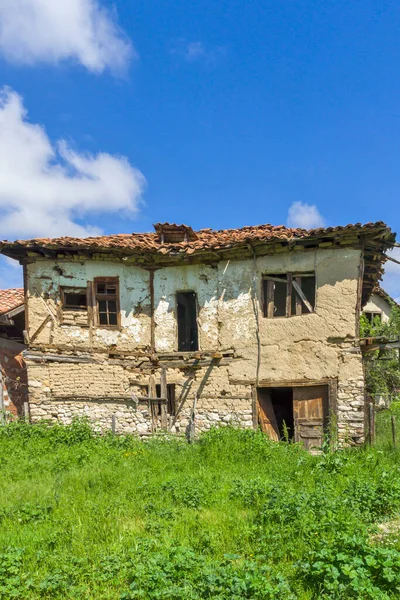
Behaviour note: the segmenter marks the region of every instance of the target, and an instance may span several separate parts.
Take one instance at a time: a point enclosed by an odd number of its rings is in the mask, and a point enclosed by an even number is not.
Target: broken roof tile
[[[282,225],[274,226],[269,224],[254,226],[247,226],[237,229],[218,230],[206,229],[194,231],[189,226],[164,223],[154,225],[158,232],[144,233],[121,234],[82,238],[67,237],[53,238],[39,238],[10,242],[6,241],[0,242],[0,252],[11,256],[14,251],[33,250],[43,248],[53,249],[101,251],[108,250],[117,250],[130,252],[157,253],[174,253],[178,250],[185,252],[195,253],[207,250],[219,250],[241,244],[256,242],[294,242],[308,238],[316,238],[335,235],[342,236],[349,234],[364,234],[376,231],[377,233],[385,231],[389,237],[392,235],[389,227],[382,222],[359,224],[322,228],[307,230],[299,228],[289,228]],[[189,233],[187,241],[173,241],[169,243],[163,243],[160,238],[161,230],[168,231],[185,231]]]

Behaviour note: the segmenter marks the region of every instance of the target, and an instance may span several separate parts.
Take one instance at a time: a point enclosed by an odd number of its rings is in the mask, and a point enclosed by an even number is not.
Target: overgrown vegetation
[[[372,395],[397,394],[400,389],[400,371],[399,352],[396,348],[395,350],[375,351],[365,354],[366,378],[366,383],[367,391]],[[391,306],[391,315],[389,321],[383,324],[377,316],[371,324],[363,313],[361,314],[360,321],[360,337],[374,337],[389,341],[400,340],[400,307],[392,301]]]
[[[392,519],[400,510],[400,455],[398,451],[384,452],[379,448],[310,455],[295,444],[270,442],[262,433],[228,428],[210,431],[192,445],[176,439],[141,442],[131,437],[100,437],[93,434],[87,423],[77,421],[68,427],[11,423],[0,428],[0,598],[89,600],[180,599],[298,599],[398,598],[400,594],[400,544],[395,537],[380,539],[375,524]]]

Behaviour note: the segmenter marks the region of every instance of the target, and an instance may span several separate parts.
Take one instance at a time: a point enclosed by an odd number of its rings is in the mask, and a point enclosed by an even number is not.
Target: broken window
[[[369,323],[372,325],[376,323],[380,324],[382,321],[382,312],[365,311],[364,314]]]
[[[72,310],[87,310],[87,292],[86,288],[80,288],[62,287],[61,290],[62,303],[63,309]]]
[[[177,310],[178,332],[178,351],[194,351],[198,350],[198,337],[197,314],[197,300],[195,292],[191,291],[186,292],[177,292]]]
[[[96,278],[94,282],[95,294],[95,300],[97,311],[97,316],[98,324],[102,326],[107,326],[114,327],[119,325],[119,284],[117,276],[112,278]]]
[[[263,295],[264,299],[263,308],[264,317],[285,317],[306,314],[314,311],[316,294],[315,287],[315,273],[289,273],[285,274],[272,274],[264,275],[263,280]]]
[[[176,414],[175,397],[175,384],[167,384],[167,414],[173,416]],[[156,383],[156,394],[157,398],[161,398],[161,385]],[[158,410],[158,414],[161,415],[161,404],[159,404]]]

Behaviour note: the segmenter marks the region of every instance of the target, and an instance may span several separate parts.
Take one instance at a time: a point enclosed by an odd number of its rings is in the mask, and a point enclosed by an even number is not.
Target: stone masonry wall
[[[134,433],[140,435],[149,434],[152,430],[152,421],[148,401],[134,399],[147,394],[148,375],[133,374],[119,365],[102,364],[77,364],[55,363],[39,364],[30,362],[28,367],[30,390],[30,412],[32,420],[48,419],[68,424],[76,416],[86,416],[99,431],[106,431],[111,429],[112,416],[115,415],[116,433]],[[201,395],[197,399],[196,420],[196,430],[208,430],[211,426],[232,423],[245,427],[252,427],[252,403],[250,386],[227,386],[227,367],[215,367],[214,373],[209,374],[207,369],[200,369],[188,375],[177,369],[167,371],[168,383],[175,383],[176,403],[177,409],[182,405],[178,415],[169,417],[169,430],[175,433],[185,433],[188,425],[196,393]]]

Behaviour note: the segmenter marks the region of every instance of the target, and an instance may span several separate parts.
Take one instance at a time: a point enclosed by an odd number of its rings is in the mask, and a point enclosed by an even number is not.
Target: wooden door
[[[316,448],[321,448],[323,443],[323,437],[328,415],[328,385],[293,387],[293,405],[295,432],[295,441],[303,443],[306,449],[310,450]]]
[[[276,420],[274,409],[272,404],[271,393],[269,390],[264,388],[258,390],[258,417],[261,428],[272,440],[279,441],[279,431]]]

